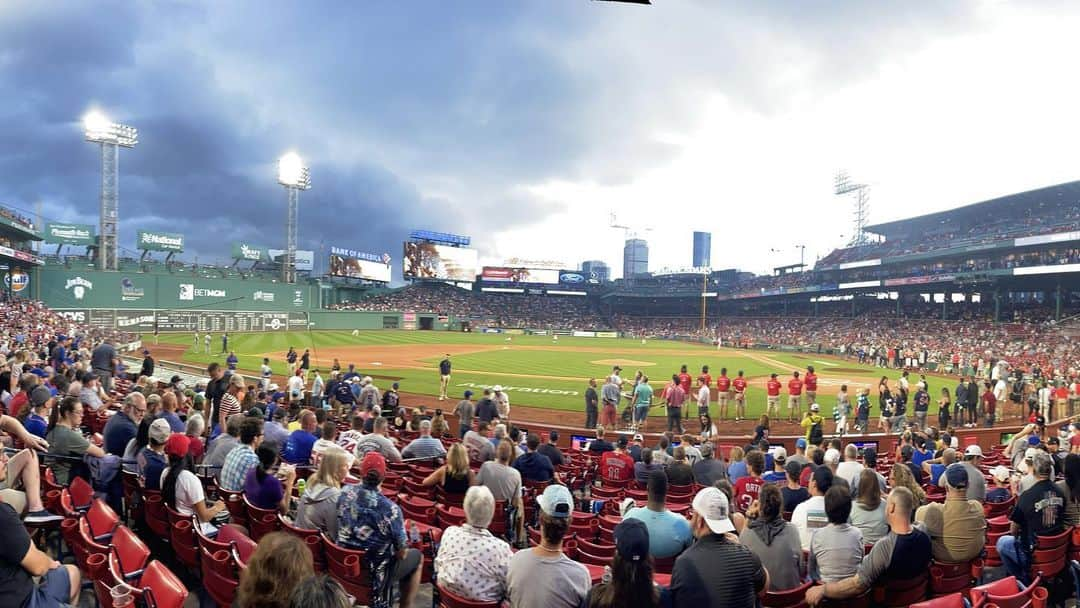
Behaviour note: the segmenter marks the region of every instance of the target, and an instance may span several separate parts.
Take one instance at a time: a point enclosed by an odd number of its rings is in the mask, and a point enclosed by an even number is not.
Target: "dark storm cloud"
[[[185,232],[190,252],[204,260],[223,259],[233,239],[277,247],[284,241],[284,192],[274,181],[274,159],[286,149],[297,149],[311,164],[314,187],[301,195],[300,238],[304,249],[334,244],[400,256],[400,242],[411,227],[473,234],[482,250],[490,232],[532,222],[558,209],[523,192],[521,187],[556,179],[621,183],[676,156],[679,147],[658,140],[655,131],[691,129],[704,95],[712,90],[762,112],[798,101],[780,94],[787,82],[771,76],[787,63],[800,69],[799,83],[862,78],[894,44],[920,44],[930,32],[965,22],[968,9],[892,9],[892,14],[860,14],[838,2],[814,11],[787,3],[753,4],[741,14],[712,2],[665,3],[649,7],[546,1],[530,2],[329,3],[318,8],[289,3],[24,2],[0,6],[0,90],[7,92],[0,108],[0,200],[25,209],[40,201],[48,218],[96,222],[99,170],[96,149],[81,139],[78,117],[92,104],[141,129],[139,148],[121,153],[121,244],[131,247],[137,227]],[[784,41],[796,56],[770,56],[770,40]]]

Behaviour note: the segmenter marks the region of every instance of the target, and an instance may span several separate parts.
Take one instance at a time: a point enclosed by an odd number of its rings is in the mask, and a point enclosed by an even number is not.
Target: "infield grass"
[[[229,335],[229,347],[238,356],[241,371],[258,371],[263,356],[269,357],[275,374],[286,374],[285,353],[291,345],[301,354],[306,347],[312,350],[312,367],[321,369],[325,378],[335,356],[344,368],[354,362],[361,373],[372,376],[383,390],[396,380],[404,392],[437,396],[439,385],[437,367],[445,346],[454,353],[450,398],[455,402],[467,388],[479,395],[480,389],[500,383],[507,391],[513,406],[532,406],[583,412],[583,395],[590,377],[601,379],[610,373],[613,361],[623,366],[623,377],[631,380],[638,368],[644,371],[659,396],[660,389],[684,363],[695,379],[705,364],[715,379],[722,367],[727,367],[731,378],[741,369],[751,381],[747,393],[747,416],[756,416],[765,411],[765,379],[774,372],[785,385],[793,370],[814,365],[820,378],[818,398],[824,414],[830,415],[840,382],[848,383],[853,396],[857,386],[874,386],[882,371],[832,357],[768,351],[744,351],[660,340],[641,341],[636,339],[559,337],[514,335],[509,343],[505,335],[426,331],[385,330],[365,331],[354,337],[349,331],[312,331],[235,333]],[[162,334],[159,343],[185,345],[184,362],[192,363],[224,362],[219,333],[213,336],[210,355],[193,347],[193,334]],[[711,411],[717,413],[715,391]],[[786,414],[786,399],[782,399],[782,414]],[[891,370],[886,374],[895,379],[897,371]],[[659,408],[653,415],[663,415]]]

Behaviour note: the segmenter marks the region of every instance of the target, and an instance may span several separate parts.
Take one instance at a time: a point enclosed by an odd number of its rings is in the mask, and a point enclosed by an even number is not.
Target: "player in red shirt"
[[[803,379],[807,402],[809,404],[817,402],[816,399],[818,376],[814,373],[815,371],[813,365],[808,365],[806,368],[806,373]]]
[[[745,456],[750,475],[738,479],[734,487],[735,505],[741,513],[746,513],[753,501],[757,500],[761,489],[766,483],[762,477],[765,461],[764,454],[758,450],[753,450]]]
[[[803,382],[800,378],[800,373],[794,370],[793,376],[788,383],[788,400],[789,422],[798,422],[801,418],[801,396],[803,388]]]
[[[680,372],[678,375],[679,379],[679,383],[682,388],[687,395],[690,395],[691,385],[692,380],[691,376],[687,373],[687,365],[682,365]]]
[[[634,478],[634,459],[626,453],[627,443],[627,438],[625,434],[620,434],[617,443],[616,450],[604,452],[600,459],[599,469],[601,477],[605,480],[615,482],[625,482]]]
[[[736,422],[745,418],[745,393],[747,386],[747,382],[744,376],[744,372],[740,370],[736,378],[732,380],[732,385],[734,392],[736,404]]]
[[[981,398],[986,418],[987,426],[992,427],[994,423],[997,401],[996,397],[993,392],[993,385],[989,382],[985,382],[985,390]]]
[[[782,385],[778,379],[778,374],[772,373],[766,384],[767,394],[767,410],[771,418],[778,419],[779,415],[778,405],[780,392]]]
[[[728,377],[726,368],[722,368],[719,376],[717,379],[717,389],[720,421],[724,421],[727,417],[730,392],[731,381]]]

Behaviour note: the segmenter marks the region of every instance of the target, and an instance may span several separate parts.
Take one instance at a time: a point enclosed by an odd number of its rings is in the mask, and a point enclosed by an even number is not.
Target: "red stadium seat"
[[[1068,528],[1058,535],[1052,536],[1036,536],[1036,546],[1033,552],[1030,572],[1032,578],[1040,576],[1046,579],[1052,579],[1064,570],[1072,532],[1072,528]]]
[[[188,590],[175,575],[159,561],[155,560],[148,565],[139,581],[139,585],[147,608],[182,608],[188,595]]]
[[[927,594],[928,578],[928,573],[924,573],[914,579],[894,580],[889,580],[875,586],[873,590],[874,604],[888,608],[901,608],[925,599]]]
[[[115,571],[124,581],[138,578],[148,562],[151,554],[149,549],[141,539],[125,526],[119,526],[113,534],[110,547],[110,558],[115,564]]]
[[[230,514],[230,522],[244,527],[248,527],[247,517],[247,513],[242,496],[242,492],[236,491],[232,491],[219,487],[218,492],[220,499],[224,501]]]
[[[279,530],[279,525],[278,514],[277,510],[264,509],[251,504],[245,495],[243,501],[247,514],[247,519],[251,536],[254,541],[258,542],[264,535]]]
[[[444,528],[452,526],[459,526],[465,523],[466,517],[463,508],[451,506],[444,506],[440,504],[435,508],[438,525]]]
[[[774,591],[767,591],[762,598],[761,605],[765,608],[806,608],[807,604],[805,600],[805,596],[808,589],[814,585],[814,581],[809,581],[797,587],[791,589],[773,592]]]
[[[1012,510],[1015,505],[1016,499],[1015,495],[1009,497],[1006,501],[995,503],[984,503],[984,513],[987,519],[997,518],[1003,516],[1007,516]]]
[[[202,547],[200,556],[202,580],[203,585],[207,593],[219,608],[232,608],[239,581],[235,559],[229,551],[222,550],[212,553]]]
[[[987,605],[994,605],[1000,608],[1043,608],[1047,606],[1049,593],[1041,577],[1036,577],[1031,585],[1023,590],[1008,594],[998,595],[993,592],[986,593],[984,600]]]
[[[94,497],[94,493],[93,489],[85,479],[76,476],[72,478],[68,488],[71,495],[73,506],[78,511],[85,511],[89,509]]]
[[[929,582],[931,595],[936,597],[964,591],[969,588],[980,578],[983,568],[983,562],[981,558],[964,563],[931,562]]]
[[[927,601],[911,604],[911,608],[966,608],[964,598],[962,593],[957,592],[932,599]]]
[[[170,534],[168,516],[163,497],[160,493],[153,493],[147,492],[144,496],[145,514],[147,527],[159,538],[168,538]]]
[[[179,561],[188,568],[194,570],[198,570],[199,548],[194,530],[193,519],[188,518],[177,521],[171,525],[170,532],[171,548]]]
[[[224,543],[228,543],[235,547],[236,552],[241,564],[245,564],[249,561],[257,546],[254,540],[247,536],[238,528],[234,526],[226,525],[220,528],[217,535],[216,540]]]
[[[98,542],[107,542],[111,537],[114,530],[119,524],[119,517],[103,500],[97,499],[92,502],[86,514],[86,518],[92,538]]]
[[[353,596],[357,604],[370,604],[371,592],[370,579],[364,563],[365,556],[363,550],[354,550],[339,546],[324,534],[322,536],[327,563],[327,570],[329,575],[340,583],[348,594]]]
[[[283,515],[278,514],[279,524],[284,531],[297,537],[303,541],[312,554],[315,570],[318,572],[325,570],[325,553],[323,548],[321,534],[319,530],[315,529],[307,529],[296,527],[293,522]]]
[[[484,602],[466,599],[449,591],[444,587],[436,584],[436,590],[438,598],[438,608],[499,608],[502,601]]]

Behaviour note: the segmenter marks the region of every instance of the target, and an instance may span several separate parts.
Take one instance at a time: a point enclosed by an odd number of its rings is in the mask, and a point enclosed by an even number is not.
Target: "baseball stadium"
[[[947,201],[873,210],[896,220],[871,222],[870,187],[840,171],[825,192],[800,192],[797,204],[779,184],[767,209],[725,190],[730,152],[706,147],[702,202],[684,204],[673,150],[701,145],[665,126],[637,139],[628,134],[642,117],[610,101],[643,88],[674,116],[706,101],[711,85],[692,58],[704,55],[727,80],[745,77],[717,59],[774,47],[785,63],[751,99],[769,99],[717,122],[746,156],[799,121],[828,124],[830,137],[859,137],[860,127],[832,124],[874,104],[799,90],[794,62],[816,74],[872,53],[853,43],[836,65],[799,36],[808,15],[749,13],[733,23],[761,34],[737,50],[724,47],[683,8],[668,14],[648,0],[577,3],[618,20],[601,27],[577,12],[573,21],[549,23],[555,2],[452,15],[400,7],[320,8],[316,19],[275,4],[255,31],[272,42],[223,35],[237,4],[144,5],[155,19],[109,15],[108,29],[76,6],[77,29],[0,7],[0,31],[29,46],[40,36],[66,89],[146,88],[126,99],[138,128],[89,105],[78,128],[68,119],[35,127],[22,106],[52,117],[79,104],[34,92],[9,103],[12,143],[0,142],[0,355],[0,603],[0,608],[812,608],[1037,608],[1077,606],[1080,582],[1080,184],[1059,168],[991,194],[986,185],[948,185]],[[798,182],[831,147],[794,148],[792,164],[779,137],[761,161],[778,167],[766,180]],[[762,108],[791,86],[800,105],[819,96],[836,116],[775,120]],[[271,169],[237,157],[289,136],[309,148],[326,138],[322,159],[285,152]],[[38,62],[0,42],[0,79],[45,80]],[[598,216],[594,207],[633,197],[595,231],[619,231],[621,247],[573,243]],[[171,26],[120,50],[94,32],[146,21]],[[823,196],[855,211],[841,239],[816,206]],[[603,165],[560,163],[577,137],[603,152]],[[217,89],[228,118],[205,118],[205,105],[182,90]],[[579,94],[596,105],[581,124],[555,98]],[[981,126],[955,153],[988,163]],[[987,2],[978,15],[1006,30],[1022,20]],[[994,51],[975,37],[926,51],[964,58],[960,45]],[[123,65],[104,77],[69,52]],[[310,106],[311,134],[283,127]],[[662,40],[673,14],[685,20],[670,30],[703,46]],[[353,57],[379,69],[360,75],[337,69]],[[207,82],[160,79],[188,65]],[[271,34],[294,33],[318,25],[299,47]],[[911,86],[885,63],[874,79]],[[432,150],[453,160],[420,176]],[[61,135],[94,157],[64,157]],[[740,246],[746,226],[762,235],[753,252]],[[296,94],[281,106],[263,81]],[[494,152],[473,150],[493,132],[502,140]],[[871,167],[895,162],[879,150],[865,154]],[[909,196],[892,175],[890,203]],[[45,175],[31,169],[39,154],[49,157]],[[505,49],[503,37],[520,37],[527,47]],[[491,182],[514,181],[490,201]],[[649,52],[628,49],[645,31]],[[1057,96],[1047,93],[1042,114],[1053,114]],[[435,86],[469,90],[465,101]],[[639,197],[654,205],[642,219]],[[914,22],[950,21],[934,13]]]

